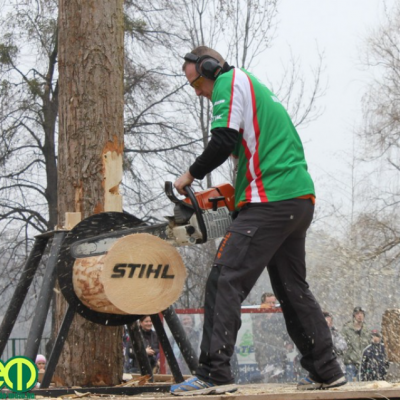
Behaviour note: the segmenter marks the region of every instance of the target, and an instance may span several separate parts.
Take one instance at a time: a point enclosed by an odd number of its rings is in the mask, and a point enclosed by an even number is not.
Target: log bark
[[[382,332],[383,340],[385,345],[387,356],[389,361],[395,363],[400,364],[400,309],[387,309],[384,313],[382,319]]]

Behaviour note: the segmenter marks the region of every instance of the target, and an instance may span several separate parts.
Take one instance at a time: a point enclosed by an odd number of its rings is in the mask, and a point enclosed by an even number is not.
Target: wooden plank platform
[[[37,390],[32,391],[39,397],[65,397],[74,398],[84,397],[89,400],[91,398],[99,398],[116,400],[119,399],[126,399],[126,396],[140,396],[140,400],[167,400],[252,400],[337,400],[356,399],[360,400],[369,399],[400,399],[400,383],[376,382],[359,382],[355,383],[350,383],[342,387],[327,390],[301,391],[297,390],[295,384],[258,384],[238,385],[238,390],[233,393],[229,393],[221,395],[198,395],[174,396],[169,393],[169,385],[157,384],[132,387],[125,388],[121,387],[111,388],[77,388],[66,390],[59,388]]]
[[[376,382],[359,382],[355,383],[350,383],[342,387],[326,390],[302,391],[297,390],[295,384],[259,384],[239,385],[236,392],[222,395],[184,396],[173,396],[168,393],[160,393],[153,396],[151,393],[145,393],[141,395],[141,399],[151,400],[152,398],[156,399],[160,397],[165,398],[179,400],[226,400],[230,399],[241,400],[325,400],[348,399],[400,399],[400,383]]]

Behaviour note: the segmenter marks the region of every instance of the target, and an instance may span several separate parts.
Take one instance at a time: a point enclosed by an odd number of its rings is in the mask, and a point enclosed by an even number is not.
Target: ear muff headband
[[[192,53],[188,53],[184,56],[185,61],[195,63],[196,71],[201,75],[208,79],[212,80],[216,80],[216,78],[221,74],[222,67],[216,59],[208,55],[204,55],[199,57]]]

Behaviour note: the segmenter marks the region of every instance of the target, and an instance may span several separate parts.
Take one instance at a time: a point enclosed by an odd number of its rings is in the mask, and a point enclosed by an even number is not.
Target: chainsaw
[[[118,286],[133,280],[137,283],[136,289],[128,289],[137,291],[142,288],[140,281],[144,278],[147,283],[151,277],[153,289],[158,284],[171,283],[180,276],[184,281],[185,272],[175,272],[172,260],[176,258],[174,254],[164,262],[145,262],[142,249],[148,247],[147,254],[168,252],[167,244],[171,248],[205,243],[223,236],[231,223],[234,210],[234,190],[231,184],[222,184],[201,192],[195,192],[188,186],[184,187],[188,197],[180,199],[174,194],[172,182],[165,182],[165,194],[174,205],[173,215],[165,217],[167,222],[158,224],[150,225],[128,213],[108,212],[93,215],[80,222],[68,233],[62,244],[57,265],[57,274],[61,289],[68,303],[84,317],[96,323],[115,325],[127,323],[127,315],[114,315],[116,311],[100,305],[96,311],[97,304],[102,303],[103,294],[99,295],[94,309],[90,299],[85,300],[80,290],[86,291],[89,286],[92,294],[98,290],[107,292],[107,285],[114,285],[110,290],[114,295],[118,290]],[[110,261],[110,271],[105,272],[105,266],[115,249],[121,258],[119,262]],[[135,250],[134,246],[123,247],[127,239],[135,243],[143,239],[141,246]],[[91,280],[90,286],[86,281],[83,285],[82,280]],[[129,315],[130,306],[124,310]]]
[[[205,243],[209,240],[216,239],[223,236],[232,221],[231,215],[234,210],[234,188],[229,184],[222,184],[201,192],[194,193],[188,185],[185,189],[188,196],[183,200],[178,199],[173,192],[172,182],[165,182],[165,193],[174,205],[174,215],[165,217],[168,221],[167,223],[152,225],[140,225],[133,228],[123,229],[75,242],[71,247],[71,253],[76,258],[94,256],[104,253],[118,238],[134,233],[149,233],[169,242],[176,246],[181,246]]]

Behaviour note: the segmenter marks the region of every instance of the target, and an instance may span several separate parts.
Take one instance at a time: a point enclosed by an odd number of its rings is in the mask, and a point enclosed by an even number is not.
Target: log
[[[395,363],[400,363],[400,309],[387,309],[384,313],[382,319],[382,332],[383,340],[385,345],[387,356],[389,361]]]
[[[117,314],[151,315],[165,310],[179,298],[186,278],[186,270],[182,259],[178,251],[171,245],[158,237],[144,233],[129,235],[119,239],[112,245],[107,253],[99,256],[76,259],[73,268],[73,284],[76,295],[85,305],[94,311]]]

